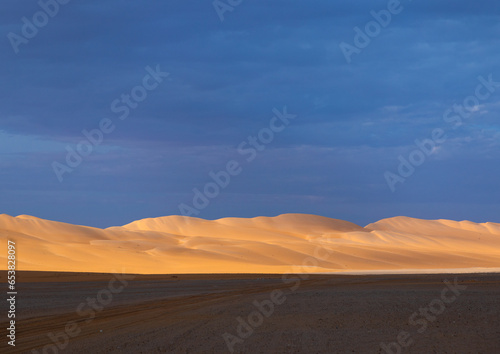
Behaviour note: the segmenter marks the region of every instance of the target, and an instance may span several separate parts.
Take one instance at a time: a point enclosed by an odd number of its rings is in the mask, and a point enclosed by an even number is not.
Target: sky
[[[27,214],[51,220],[98,227],[122,225],[141,218],[181,214],[205,218],[273,216],[285,213],[309,213],[350,221],[363,226],[379,219],[401,215],[422,218],[500,222],[500,14],[498,1],[335,1],[243,0],[200,1],[60,0],[22,1],[4,0],[0,17],[0,81],[0,213],[15,215]]]

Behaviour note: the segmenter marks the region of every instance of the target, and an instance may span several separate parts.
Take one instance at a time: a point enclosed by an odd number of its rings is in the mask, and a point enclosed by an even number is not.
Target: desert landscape
[[[171,216],[139,220],[123,226],[103,229],[60,223],[23,215],[15,217],[0,214],[0,227],[2,238],[16,241],[18,254],[17,270],[148,274],[209,273],[327,273],[361,271],[417,272],[448,269],[467,271],[500,269],[500,224],[492,223],[479,224],[467,221],[435,220],[422,220],[406,217],[389,218],[362,227],[346,221],[305,214],[286,214],[275,217],[229,218],[210,220],[181,216]],[[2,267],[6,268],[6,253],[0,256]]]
[[[16,346],[9,346],[9,353],[108,353],[403,353],[493,353],[500,345],[500,274],[500,224],[491,223],[479,224],[467,221],[425,220],[403,217],[385,219],[362,227],[346,221],[305,214],[285,214],[276,217],[228,218],[213,220],[176,216],[139,220],[123,226],[101,229],[49,221],[30,216],[0,216],[0,230],[3,240],[16,242]],[[7,283],[7,271],[1,271],[1,282]],[[8,321],[0,321],[1,325],[9,328]]]
[[[121,353],[222,354],[226,353],[341,354],[500,354],[500,61],[498,0],[262,1],[224,0],[199,1],[3,0],[0,16],[0,80],[0,285],[4,295],[0,302],[0,354]]]

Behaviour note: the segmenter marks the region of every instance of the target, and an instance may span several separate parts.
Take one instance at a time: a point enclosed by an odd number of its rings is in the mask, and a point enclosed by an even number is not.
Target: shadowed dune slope
[[[229,218],[206,220],[192,217],[172,216],[139,220],[123,226],[103,229],[61,223],[24,215],[14,217],[3,214],[0,218],[0,234],[2,239],[16,241],[17,270],[92,272],[120,272],[150,274],[173,273],[272,273],[360,271],[422,269],[500,268],[500,224],[442,220],[423,220],[406,217],[388,218],[362,227],[346,221],[305,214],[286,214],[275,217]],[[2,269],[6,269],[6,252],[2,252],[1,259]]]

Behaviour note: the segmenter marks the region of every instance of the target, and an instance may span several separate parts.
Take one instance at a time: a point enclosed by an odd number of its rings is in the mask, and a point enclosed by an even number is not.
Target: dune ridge
[[[358,271],[404,270],[461,269],[500,268],[500,224],[445,220],[424,220],[401,216],[381,220],[363,227],[346,221],[308,214],[285,214],[274,217],[204,219],[180,216],[170,216],[138,220],[123,226],[102,229],[51,221],[25,215],[14,217],[2,213],[0,217],[0,234],[4,240],[16,241],[18,270],[89,272],[122,272],[144,274],[183,273],[281,273],[314,272],[324,273]],[[5,251],[0,256],[3,271],[7,264]]]

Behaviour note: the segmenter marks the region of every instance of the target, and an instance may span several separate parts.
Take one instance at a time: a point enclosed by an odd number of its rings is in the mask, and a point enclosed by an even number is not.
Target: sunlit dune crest
[[[123,226],[103,229],[61,223],[24,215],[14,217],[3,214],[0,218],[0,232],[2,238],[16,241],[17,270],[96,272],[122,272],[148,274],[175,273],[246,273],[355,272],[427,270],[500,268],[500,224],[444,220],[423,220],[406,217],[397,217],[381,220],[363,227],[345,221],[307,214],[286,214],[275,217],[227,218],[212,220],[180,216],[171,216],[139,220]],[[2,269],[6,269],[7,262],[4,252],[1,257]]]

